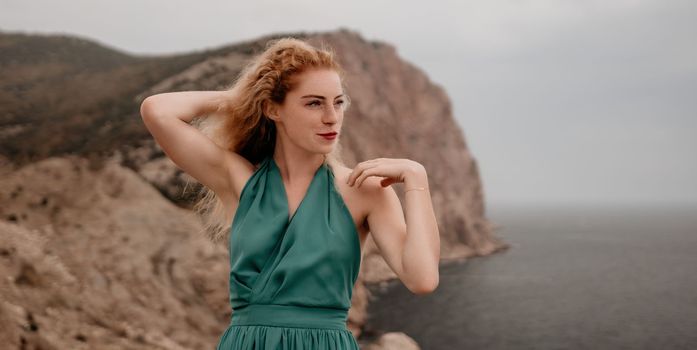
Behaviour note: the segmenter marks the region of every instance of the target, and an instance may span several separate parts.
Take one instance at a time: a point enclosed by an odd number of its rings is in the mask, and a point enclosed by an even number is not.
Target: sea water
[[[422,296],[413,295],[398,281],[392,281],[385,290],[370,286],[371,292],[377,297],[370,305],[366,334],[375,336],[380,331],[401,331],[415,339],[423,349],[697,349],[697,207],[693,206],[514,206],[493,208],[486,216],[501,226],[496,235],[511,245],[509,250],[460,262],[440,265],[440,285],[434,293]]]

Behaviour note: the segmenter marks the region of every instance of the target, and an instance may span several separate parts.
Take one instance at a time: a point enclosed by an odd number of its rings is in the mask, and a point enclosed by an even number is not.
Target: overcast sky
[[[697,1],[649,0],[631,1],[625,0],[543,1],[539,0],[433,1],[222,1],[138,0],[104,1],[0,0],[0,30],[36,33],[62,33],[82,36],[130,53],[175,53],[214,47],[277,32],[329,30],[345,27],[359,32],[366,38],[394,43],[402,58],[420,67],[438,84],[444,87],[453,101],[454,113],[479,164],[488,205],[523,203],[648,203],[697,202]]]

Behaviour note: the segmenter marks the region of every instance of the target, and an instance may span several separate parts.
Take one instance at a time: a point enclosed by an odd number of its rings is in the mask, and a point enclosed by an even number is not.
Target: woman
[[[270,42],[264,51],[245,67],[232,87],[224,91],[192,91],[164,93],[147,97],[142,103],[141,114],[147,128],[167,155],[175,164],[202,184],[205,195],[195,208],[205,215],[211,239],[230,238],[230,301],[233,309],[231,322],[218,343],[217,349],[358,349],[357,341],[345,326],[353,288],[360,270],[362,244],[370,231],[388,265],[413,293],[424,294],[433,291],[438,284],[439,236],[430,196],[426,171],[421,164],[407,159],[378,158],[359,163],[352,170],[339,161],[338,139],[349,100],[342,83],[344,73],[330,49],[316,48],[298,39],[282,38]],[[390,184],[405,183],[407,219],[405,223],[400,201]],[[198,116],[204,116],[200,130],[188,124]]]

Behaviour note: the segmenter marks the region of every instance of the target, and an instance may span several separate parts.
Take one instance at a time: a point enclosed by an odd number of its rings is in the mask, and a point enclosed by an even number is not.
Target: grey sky
[[[627,1],[597,0],[571,1],[511,0],[410,2],[406,1],[233,1],[125,0],[112,2],[89,0],[63,2],[0,0],[0,29],[40,33],[57,32],[85,36],[112,47],[133,53],[183,52],[222,45],[277,32],[327,30],[346,27],[360,32],[364,37],[394,43],[402,57],[420,67],[451,96],[456,117],[480,166],[488,204],[578,202],[588,203],[697,202],[697,101],[697,1]]]

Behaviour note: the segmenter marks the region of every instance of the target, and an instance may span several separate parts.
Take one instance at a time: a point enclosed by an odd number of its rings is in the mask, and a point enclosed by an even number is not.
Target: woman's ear
[[[273,102],[268,101],[264,103],[264,113],[269,119],[277,121],[279,119],[278,116],[278,106]]]

